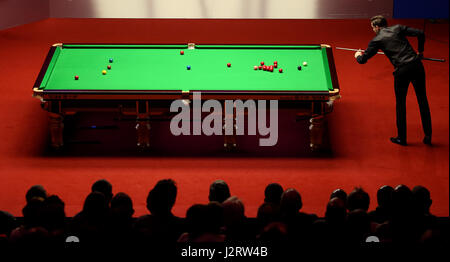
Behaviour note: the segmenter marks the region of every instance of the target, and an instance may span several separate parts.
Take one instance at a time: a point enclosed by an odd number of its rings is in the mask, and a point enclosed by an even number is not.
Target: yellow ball
[[[107,71],[105,70],[103,70],[102,73],[104,75],[106,75]]]

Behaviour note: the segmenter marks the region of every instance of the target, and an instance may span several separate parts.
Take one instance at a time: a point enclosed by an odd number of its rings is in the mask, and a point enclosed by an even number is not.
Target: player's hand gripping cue
[[[364,51],[360,49],[358,49],[356,53],[355,51],[355,56],[354,54],[355,58],[357,58],[357,57],[362,55]]]

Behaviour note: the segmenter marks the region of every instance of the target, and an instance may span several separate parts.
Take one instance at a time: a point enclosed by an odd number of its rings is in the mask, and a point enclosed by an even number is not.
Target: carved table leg
[[[49,113],[49,126],[51,138],[51,146],[56,149],[62,147],[63,145],[63,134],[64,126],[63,119],[64,119],[62,115],[54,113]]]
[[[150,134],[149,136],[150,128],[150,123],[148,119],[142,118],[138,118],[137,121],[136,129],[137,131],[137,146],[142,148],[146,148],[150,147]]]
[[[310,132],[310,144],[311,150],[316,151],[324,149],[327,147],[326,138],[327,124],[327,120],[325,115],[320,115],[318,116],[312,117],[310,120],[310,124],[309,128]]]
[[[237,145],[236,138],[236,127],[234,115],[235,115],[235,109],[233,105],[233,109],[226,108],[226,106],[224,106],[223,115],[223,122],[224,142],[224,148],[227,150],[231,150],[235,149]],[[232,125],[232,129],[227,131],[229,125]],[[229,133],[232,131],[232,134]]]

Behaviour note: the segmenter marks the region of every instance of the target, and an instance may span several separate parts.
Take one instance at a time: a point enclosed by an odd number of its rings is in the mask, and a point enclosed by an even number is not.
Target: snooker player
[[[370,42],[365,51],[359,50],[355,53],[355,57],[358,63],[363,64],[369,59],[375,55],[380,48],[383,51],[393,65],[395,69],[393,73],[394,77],[394,87],[396,99],[396,116],[398,136],[390,138],[391,142],[401,145],[406,145],[407,132],[406,123],[406,97],[409,84],[412,83],[415,91],[419,106],[423,129],[425,136],[423,140],[424,144],[431,145],[431,139],[432,131],[430,110],[426,94],[425,77],[425,72],[421,59],[423,56],[425,37],[423,31],[405,26],[401,25],[388,26],[386,19],[382,16],[375,16],[370,19],[372,28],[376,35]],[[418,38],[418,53],[415,52],[406,38],[408,36],[413,36]]]

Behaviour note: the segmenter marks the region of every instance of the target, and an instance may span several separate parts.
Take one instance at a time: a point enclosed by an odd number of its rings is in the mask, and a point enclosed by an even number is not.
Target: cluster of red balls
[[[265,65],[265,64],[263,61],[259,63],[262,65],[258,66],[254,66],[254,70],[261,70],[266,71],[273,72],[274,68],[277,68],[278,66],[277,61],[274,61],[273,65]],[[283,72],[282,68],[279,68],[278,72],[279,71],[281,73]]]

